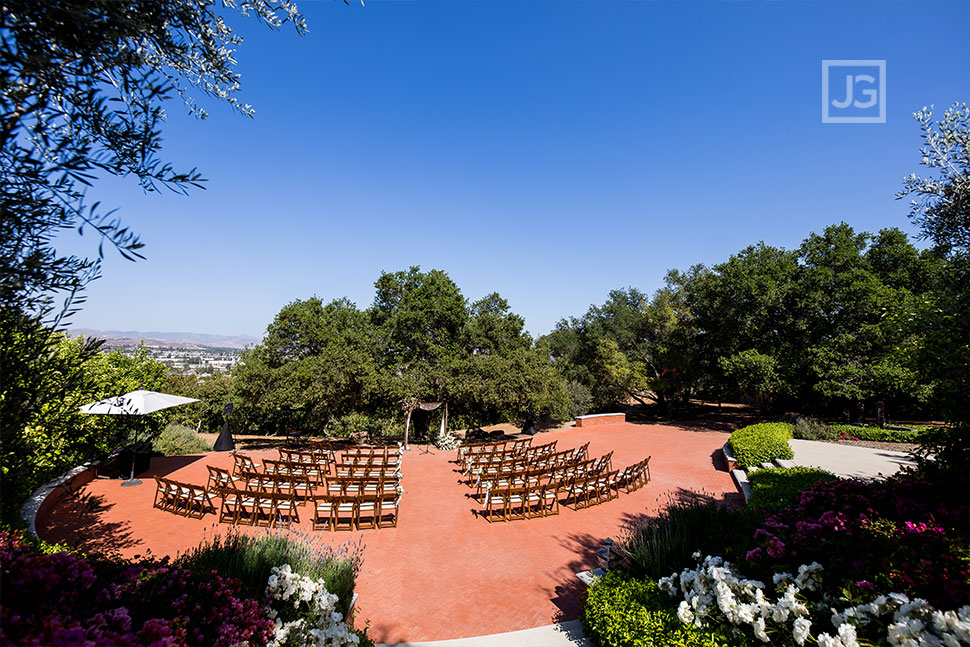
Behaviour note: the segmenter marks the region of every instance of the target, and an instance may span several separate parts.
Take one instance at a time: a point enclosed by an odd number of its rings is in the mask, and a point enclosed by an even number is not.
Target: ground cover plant
[[[792,437],[792,429],[790,424],[778,422],[779,423],[761,423],[748,426],[733,432],[728,442],[732,454],[741,468],[755,466],[778,459],[791,459],[794,455],[788,442]]]
[[[742,557],[748,548],[749,540],[761,518],[749,509],[731,507],[698,496],[680,500],[669,499],[664,509],[655,518],[645,518],[628,526],[617,545],[626,562],[628,570],[634,575],[656,579],[669,574],[671,564],[686,564],[695,550],[725,553]]]
[[[588,632],[598,644],[619,647],[701,647],[743,647],[752,643],[745,635],[730,628],[708,627],[699,628],[681,623],[668,596],[660,590],[655,580],[634,578],[619,571],[611,571],[589,590],[583,613],[583,620]]]
[[[357,544],[346,544],[336,550],[323,544],[321,538],[293,531],[285,535],[267,532],[253,536],[231,531],[227,534],[208,537],[204,541],[175,560],[175,565],[200,572],[217,571],[225,576],[239,580],[244,593],[254,596],[262,595],[273,568],[288,564],[292,572],[316,580],[321,579],[325,582],[327,590],[338,597],[335,607],[344,617],[348,614],[361,562],[361,546]]]

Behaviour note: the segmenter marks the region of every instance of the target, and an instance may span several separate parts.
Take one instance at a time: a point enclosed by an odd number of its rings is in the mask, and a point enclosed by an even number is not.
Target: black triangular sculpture
[[[533,416],[529,414],[526,418],[522,428],[522,433],[529,435],[534,435],[537,433]]]
[[[235,450],[235,444],[233,439],[229,430],[228,420],[225,419],[221,431],[213,447],[214,451],[231,451]]]

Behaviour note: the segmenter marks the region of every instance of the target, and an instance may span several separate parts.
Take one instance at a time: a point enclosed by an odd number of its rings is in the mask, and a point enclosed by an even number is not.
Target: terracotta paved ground
[[[402,463],[404,494],[399,527],[350,533],[318,531],[312,535],[334,545],[361,537],[365,545],[363,567],[358,583],[357,627],[370,622],[369,635],[377,642],[428,641],[482,635],[535,627],[578,618],[580,608],[579,588],[573,573],[594,566],[593,553],[603,538],[616,537],[629,519],[654,512],[670,497],[693,491],[719,499],[737,500],[734,484],[715,454],[729,434],[688,426],[639,425],[627,423],[586,429],[568,429],[537,435],[534,444],[558,439],[558,449],[574,448],[589,440],[591,458],[614,450],[613,466],[618,469],[649,455],[653,480],[646,487],[599,506],[577,511],[563,507],[556,517],[491,524],[472,513],[479,506],[466,496],[471,490],[458,482],[453,451],[422,455],[414,447]],[[44,539],[65,541],[83,549],[112,548],[127,556],[139,554],[174,555],[198,543],[204,533],[214,532],[214,514],[199,520],[185,519],[153,508],[153,473],[203,485],[207,481],[206,463],[230,467],[229,453],[213,453],[202,456],[155,459],[141,487],[122,488],[117,480],[94,480],[82,490],[101,506],[79,514],[76,504],[60,504],[36,523]],[[250,452],[256,458],[275,456],[275,451]],[[301,508],[304,528],[310,510]]]

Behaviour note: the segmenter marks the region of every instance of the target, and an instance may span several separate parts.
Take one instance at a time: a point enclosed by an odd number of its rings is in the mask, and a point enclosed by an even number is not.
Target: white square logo
[[[822,123],[886,123],[886,60],[822,60]]]

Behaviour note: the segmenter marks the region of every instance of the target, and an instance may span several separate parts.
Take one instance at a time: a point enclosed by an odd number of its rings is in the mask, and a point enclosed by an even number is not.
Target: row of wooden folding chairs
[[[334,457],[333,452],[329,450],[307,449],[295,449],[282,447],[278,447],[279,460],[284,462],[291,463],[302,464],[315,467],[321,471],[325,472],[330,464],[334,462]]]
[[[577,509],[589,507],[617,498],[619,494],[619,487],[617,479],[618,472],[613,471],[605,473],[592,474],[575,478],[569,483],[560,489],[564,495],[564,504]]]
[[[501,440],[503,441],[486,441],[474,443],[464,443],[458,446],[456,450],[456,462],[462,465],[467,456],[489,452],[495,449],[503,449],[508,445],[509,441]],[[528,438],[517,441],[512,441],[520,447],[528,446],[531,442],[532,438]]]
[[[357,468],[379,468],[389,470],[396,470],[400,468],[401,464],[400,458],[396,457],[387,457],[377,455],[373,456],[361,456],[339,457],[334,464],[339,472]]]
[[[349,495],[373,493],[394,493],[400,490],[401,480],[398,476],[392,475],[385,476],[380,475],[372,477],[357,477],[351,476],[347,477],[333,476],[327,478],[325,491],[330,494],[342,494]]]
[[[396,527],[399,514],[400,493],[392,493],[358,494],[354,495],[342,494],[322,494],[313,496],[313,508],[312,529],[317,530],[324,527],[329,530],[346,530]]]
[[[476,483],[476,491],[474,498],[480,501],[484,491],[489,487],[497,487],[518,486],[529,484],[547,483],[561,487],[575,478],[599,473],[609,465],[609,458],[579,460],[579,455],[575,455],[570,462],[564,462],[555,466],[547,465],[536,467],[530,467],[525,470],[513,470],[508,472],[495,474],[489,477],[484,477]]]
[[[467,472],[470,464],[487,461],[489,457],[508,456],[520,456],[526,453],[531,446],[532,438],[518,440],[493,442],[459,446],[456,462],[461,466],[461,472]]]
[[[401,474],[398,466],[366,465],[343,465],[337,464],[332,475],[339,477],[364,478],[382,477],[391,478],[400,478]]]
[[[357,457],[365,458],[368,457],[383,457],[389,460],[400,458],[401,454],[400,448],[396,447],[377,447],[359,446],[357,447],[350,447],[343,450],[339,455],[346,459]]]
[[[555,486],[546,484],[544,485],[509,486],[501,488],[490,488],[486,493],[482,515],[490,522],[497,520],[506,521],[520,519],[529,519],[559,514],[559,495]]]
[[[520,451],[519,454],[529,460],[534,460],[556,453],[557,441],[553,439],[553,441],[541,445],[529,446]]]
[[[264,459],[263,464],[263,473],[269,475],[277,475],[304,478],[315,484],[321,483],[326,477],[328,473],[327,467],[319,464],[296,462],[285,460]]]
[[[646,458],[623,469],[618,476],[618,482],[622,484],[627,493],[631,492],[647,484],[651,479],[650,471],[649,467],[650,457]]]
[[[476,487],[480,492],[482,482],[493,478],[509,477],[520,471],[522,476],[550,473],[566,468],[587,458],[588,442],[579,448],[567,450],[539,458],[530,461],[518,458],[509,458],[497,463],[486,463],[481,466],[472,469],[470,477],[467,482],[469,486]]]
[[[218,522],[227,522],[233,525],[249,525],[274,527],[281,524],[289,525],[300,522],[297,499],[293,494],[256,490],[244,490],[237,488],[222,488],[219,492],[222,500]]]
[[[182,516],[201,519],[207,511],[214,511],[215,509],[206,487],[177,481],[155,475],[156,491],[153,507]]]

